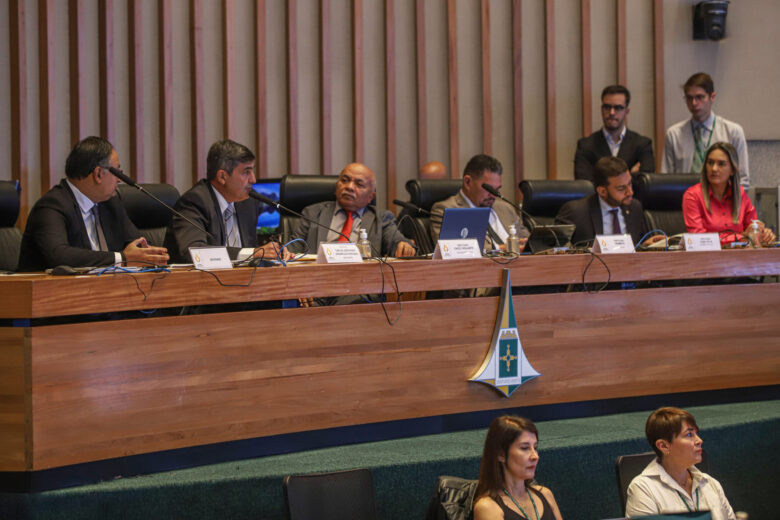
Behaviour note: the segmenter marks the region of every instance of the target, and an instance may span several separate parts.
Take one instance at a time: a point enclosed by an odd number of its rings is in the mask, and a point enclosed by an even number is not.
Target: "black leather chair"
[[[524,215],[524,223],[528,228],[532,227],[528,218],[529,214],[538,225],[552,225],[560,208],[567,202],[585,197],[596,192],[593,185],[589,180],[524,180],[519,183],[519,187],[523,195],[523,209],[528,215]]]
[[[430,500],[425,520],[464,520],[473,518],[473,504],[478,481],[449,476],[439,476],[437,480],[434,492]]]
[[[16,225],[20,209],[20,187],[18,181],[0,181],[0,271],[13,271],[17,270],[22,235]]]
[[[410,197],[409,202],[420,208],[429,212],[434,204],[455,194],[459,191],[462,184],[462,179],[438,179],[424,180],[414,179],[407,181],[405,186]],[[418,213],[403,208],[397,219],[399,228],[404,235],[414,240],[418,247],[418,254],[427,254],[432,253],[435,247],[435,243],[432,239],[430,231],[430,216],[426,213]]]
[[[619,456],[616,461],[616,472],[619,495],[621,503],[622,510],[625,514],[627,499],[627,490],[632,480],[642,472],[645,468],[657,455],[653,452],[644,452],[644,453],[625,455]],[[706,454],[702,450],[702,461],[696,466],[702,471],[706,473],[708,471],[707,466]]]
[[[353,469],[343,471],[315,474],[286,476],[283,481],[284,494],[287,507],[289,520],[341,520],[345,519],[356,520],[376,520],[377,512],[373,479],[369,469]]]
[[[279,203],[283,206],[299,213],[309,205],[325,201],[335,200],[335,193],[337,177],[328,175],[294,175],[288,174],[281,178]],[[286,243],[290,240],[293,233],[297,227],[300,217],[281,210],[280,223],[281,242]]]
[[[669,236],[685,232],[685,227],[682,210],[682,198],[685,191],[691,186],[699,182],[700,176],[696,174],[671,174],[643,173],[633,177],[634,197],[642,203],[646,220],[650,229],[661,229]]]
[[[173,216],[172,212],[164,206],[139,190],[126,184],[118,184],[117,189],[121,201],[130,219],[150,245],[163,246],[166,229]],[[177,203],[180,194],[176,188],[168,184],[140,184],[145,190],[151,193],[172,207]]]

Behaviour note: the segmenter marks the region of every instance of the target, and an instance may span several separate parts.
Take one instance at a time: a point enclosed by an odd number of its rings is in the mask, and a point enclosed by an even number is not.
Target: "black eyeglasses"
[[[602,111],[609,112],[613,110],[616,112],[621,112],[627,108],[623,105],[618,105],[606,104],[607,103],[601,105]]]

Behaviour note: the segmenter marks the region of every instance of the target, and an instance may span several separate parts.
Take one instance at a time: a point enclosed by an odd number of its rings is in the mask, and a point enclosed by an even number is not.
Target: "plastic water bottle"
[[[756,248],[761,248],[759,225],[759,220],[752,220],[750,228],[751,229],[750,234],[750,238],[752,246]]]
[[[519,238],[517,234],[516,225],[512,224],[509,229],[509,235],[506,241],[506,247],[507,253],[517,255],[520,253]]]
[[[359,251],[363,259],[367,259],[372,257],[371,250],[371,245],[368,239],[366,230],[361,228],[359,231],[359,239],[357,245]]]

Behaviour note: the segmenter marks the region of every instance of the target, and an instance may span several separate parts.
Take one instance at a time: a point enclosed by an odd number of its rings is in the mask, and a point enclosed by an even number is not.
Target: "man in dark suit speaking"
[[[60,265],[75,267],[104,266],[124,263],[143,264],[166,264],[169,256],[164,248],[150,247],[130,220],[123,206],[115,195],[118,179],[107,169],[120,167],[119,158],[113,146],[105,139],[92,136],[78,142],[67,157],[65,168],[66,178],[56,185],[37,202],[29,215],[20,250],[19,271],[40,271]]]
[[[571,241],[575,246],[593,240],[596,234],[612,235],[617,234],[630,234],[635,245],[647,231],[647,225],[644,218],[642,205],[639,201],[633,199],[632,180],[625,161],[617,157],[608,156],[598,160],[594,169],[594,183],[596,187],[596,193],[581,199],[570,201],[562,206],[555,219],[557,224],[574,224],[576,228]]]
[[[180,197],[176,205],[177,210],[204,229],[208,234],[175,214],[166,232],[165,243],[176,262],[190,262],[189,247],[226,246],[231,259],[245,260],[252,256],[275,260],[279,251],[279,245],[273,241],[259,248],[256,229],[258,216],[262,208],[259,201],[248,197],[255,181],[254,168],[255,155],[245,146],[229,139],[215,142],[208,151],[206,179],[202,179]],[[286,259],[292,256],[285,250],[282,255]]]
[[[655,165],[651,139],[627,129],[626,124],[626,118],[629,113],[630,93],[627,88],[621,85],[612,85],[606,87],[602,92],[601,98],[602,102],[601,111],[603,122],[603,128],[578,140],[574,161],[574,173],[575,179],[583,179],[593,181],[593,170],[596,163],[600,158],[608,156],[615,156],[625,160],[631,172],[655,172]]]

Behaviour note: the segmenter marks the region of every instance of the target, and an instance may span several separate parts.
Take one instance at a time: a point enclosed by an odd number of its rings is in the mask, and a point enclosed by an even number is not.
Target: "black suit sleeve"
[[[574,175],[575,179],[579,180],[581,179],[593,182],[593,172],[594,162],[590,159],[591,152],[586,147],[586,138],[580,138],[577,143],[577,148],[574,159]]]
[[[655,166],[654,156],[651,139],[642,136],[638,151],[638,155],[640,164],[640,172],[649,172],[651,173],[656,171]]]

